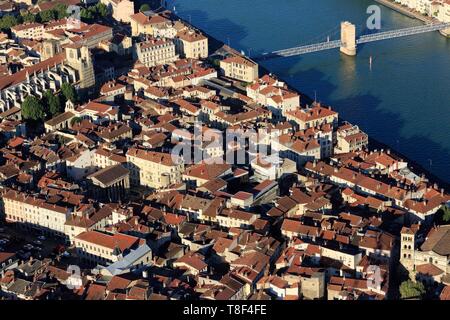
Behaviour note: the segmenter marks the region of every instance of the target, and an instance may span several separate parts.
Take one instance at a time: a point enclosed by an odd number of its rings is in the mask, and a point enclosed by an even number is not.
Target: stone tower
[[[356,42],[356,29],[355,25],[347,21],[341,23],[341,44],[340,51],[345,54],[351,56],[355,56],[357,47]]]
[[[91,54],[87,46],[85,46],[74,44],[75,45],[70,45],[65,48],[66,54],[66,58],[65,63],[74,69],[77,70],[79,79],[79,88],[84,91],[94,88],[95,82],[94,69]]]
[[[56,55],[61,52],[61,47],[59,42],[54,40],[47,40],[43,42],[43,43],[41,55],[41,61],[46,60],[55,56]]]
[[[412,228],[403,227],[401,231],[401,236],[400,259],[400,263],[410,272],[414,270],[415,260],[415,253],[416,233],[418,229],[419,225],[414,225],[410,227]]]

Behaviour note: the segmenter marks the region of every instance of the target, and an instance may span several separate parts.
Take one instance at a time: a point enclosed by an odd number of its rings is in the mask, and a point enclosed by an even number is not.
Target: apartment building
[[[130,15],[130,20],[132,32],[132,36],[135,37],[142,35],[154,35],[154,28],[163,27],[170,23],[171,21],[160,15],[147,15],[141,12],[139,12],[131,16]]]
[[[74,241],[78,256],[84,260],[94,264],[107,265],[118,261],[132,249],[136,248],[145,244],[145,240],[124,234],[118,233],[113,235],[95,231],[87,231],[76,236]]]
[[[43,36],[45,28],[43,24],[37,23],[25,23],[27,24],[22,24],[12,27],[11,30],[13,37],[17,39],[28,39],[39,40],[43,38]]]
[[[299,127],[299,130],[301,130],[318,127],[324,124],[332,124],[333,127],[337,126],[338,120],[338,113],[334,111],[329,107],[327,108],[323,107],[319,104],[315,104],[313,107],[306,109],[301,109],[290,111],[286,113],[286,119]]]
[[[136,43],[135,48],[136,54],[139,61],[143,63],[147,67],[152,67],[154,66],[168,64],[175,61],[180,57],[176,54],[175,45],[172,40],[168,39],[156,38],[150,38],[144,42]]]
[[[184,171],[184,165],[182,162],[178,163],[174,162],[171,154],[144,150],[135,148],[130,148],[126,155],[128,168],[130,171],[130,180],[132,185],[140,185],[150,187],[156,189],[160,189],[165,188],[172,184],[180,183],[182,179],[182,175]]]
[[[336,154],[353,152],[362,150],[366,148],[368,144],[368,135],[360,130],[358,126],[349,124],[348,123],[341,126],[337,129],[336,134],[336,141],[337,143],[334,150]]]
[[[128,0],[100,0],[100,2],[104,4],[111,10],[113,18],[118,21],[127,23],[131,22],[131,17],[134,13],[134,4],[132,1]]]
[[[176,48],[177,52],[181,56],[185,58],[191,58],[195,59],[206,58],[208,57],[208,38],[199,32],[191,29],[178,32],[177,36],[175,39]]]
[[[220,67],[222,72],[224,76],[234,79],[250,83],[257,80],[259,78],[258,73],[258,64],[250,60],[250,59],[239,56],[232,56],[220,61]]]
[[[3,201],[5,218],[9,222],[21,223],[25,228],[30,229],[42,230],[45,233],[52,234],[57,236],[64,237],[64,226],[73,209],[52,203],[44,199],[35,197],[15,190],[10,190],[2,195]]]

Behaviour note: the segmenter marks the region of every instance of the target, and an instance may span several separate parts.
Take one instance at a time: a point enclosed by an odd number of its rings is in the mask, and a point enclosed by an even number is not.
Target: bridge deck
[[[377,41],[402,37],[436,31],[450,28],[450,23],[437,23],[395,30],[393,30],[360,36],[356,41],[357,44],[360,44]],[[342,46],[341,40],[334,40],[325,42],[279,50],[263,54],[252,59],[258,60],[269,59],[280,57],[286,57],[293,56],[315,52],[338,48]]]

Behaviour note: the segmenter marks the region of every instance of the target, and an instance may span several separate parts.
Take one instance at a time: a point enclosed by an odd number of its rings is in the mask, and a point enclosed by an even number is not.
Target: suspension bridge
[[[450,23],[432,23],[424,25],[375,33],[356,37],[356,26],[348,22],[342,22],[340,27],[341,33],[341,39],[330,41],[329,37],[327,41],[280,50],[262,54],[252,58],[255,60],[263,60],[281,57],[287,57],[300,55],[327,50],[338,48],[345,54],[352,56],[356,55],[357,45],[367,43],[384,40],[415,35],[442,30],[450,28]]]

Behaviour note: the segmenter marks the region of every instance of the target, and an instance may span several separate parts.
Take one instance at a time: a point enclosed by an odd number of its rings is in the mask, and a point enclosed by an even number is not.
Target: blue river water
[[[450,40],[436,32],[366,44],[358,47],[358,54],[355,58],[342,55],[337,49],[304,55],[260,62],[263,66],[287,81],[296,89],[334,108],[345,119],[359,126],[371,136],[399,151],[445,181],[450,182]],[[167,7],[194,25],[205,30],[212,36],[251,56],[280,49],[306,44],[339,39],[340,22],[347,20],[357,25],[357,35],[372,32],[366,29],[367,7],[377,3],[369,0],[167,0]],[[420,21],[415,20],[380,5],[381,9],[381,31],[421,25]],[[370,55],[373,61],[371,69],[369,63]]]

